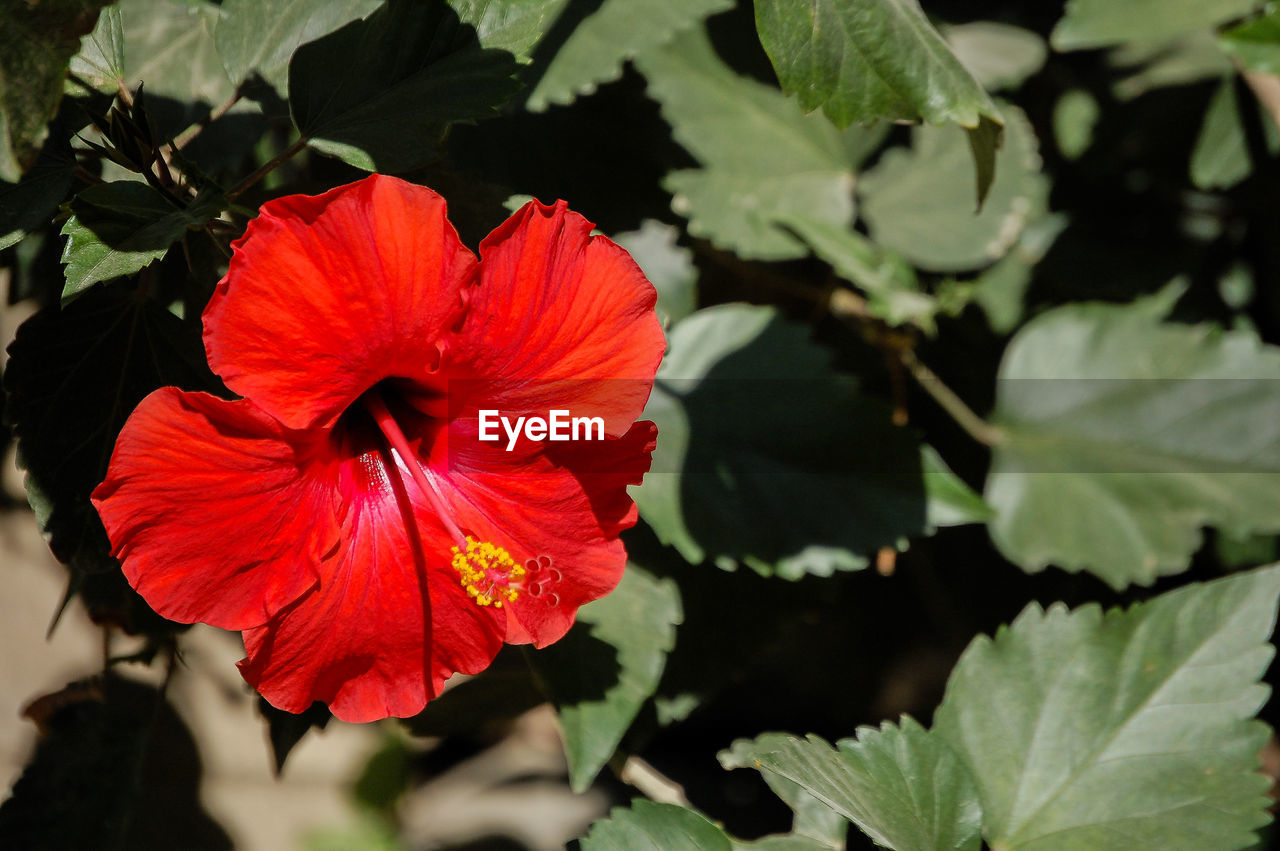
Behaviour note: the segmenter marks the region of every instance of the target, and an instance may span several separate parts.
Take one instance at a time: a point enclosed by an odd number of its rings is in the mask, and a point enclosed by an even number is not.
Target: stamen
[[[513,602],[519,597],[519,590],[526,572],[524,567],[516,562],[505,549],[486,541],[480,541],[468,536],[463,545],[453,547],[452,567],[459,573],[461,582],[468,594],[478,605],[502,608],[504,602]]]

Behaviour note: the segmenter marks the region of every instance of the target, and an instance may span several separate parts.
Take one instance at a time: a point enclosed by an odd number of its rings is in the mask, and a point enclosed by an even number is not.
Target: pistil
[[[526,567],[519,564],[503,547],[466,536],[454,521],[441,493],[411,448],[407,439],[377,391],[371,391],[361,396],[364,406],[387,441],[454,541],[451,551],[451,566],[459,575],[460,582],[477,606],[500,608],[516,600],[525,583]],[[535,582],[531,594],[538,597],[541,593],[541,584]],[[531,559],[528,564],[535,567],[539,560]]]
[[[378,392],[370,391],[362,397],[366,409],[390,445],[401,459],[413,480],[435,510],[441,522],[454,540],[457,547],[466,548],[467,538],[452,520],[451,512],[446,506],[442,495],[435,484],[427,475],[416,455],[411,449],[405,436]]]

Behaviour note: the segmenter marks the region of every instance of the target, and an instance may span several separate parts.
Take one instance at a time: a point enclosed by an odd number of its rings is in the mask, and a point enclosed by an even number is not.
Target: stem
[[[391,446],[400,457],[415,482],[436,511],[442,523],[460,548],[466,549],[466,537],[453,521],[452,516],[435,484],[428,478],[410,447],[407,440],[377,391],[369,391],[361,397],[364,405]]]
[[[870,342],[898,359],[914,378],[957,423],[971,437],[984,445],[993,446],[1003,441],[1005,436],[1003,430],[984,421],[930,369],[920,362],[912,350],[913,337],[886,326],[870,313],[867,300],[860,294],[841,286],[827,291],[774,274],[751,269],[743,271],[732,256],[727,256],[722,252],[711,252],[709,256],[726,266],[730,266],[741,274],[751,274],[753,281],[764,283],[774,289],[820,303],[824,302],[831,315],[848,325],[858,328],[870,329]],[[895,420],[905,419],[906,413],[904,409],[900,415],[895,411]]]
[[[134,103],[134,97],[132,92],[123,80],[117,80],[117,95],[122,104],[131,111]]]
[[[226,196],[227,201],[232,201],[280,165],[297,154],[306,146],[307,140],[306,136],[300,136],[295,142],[278,155],[260,167],[230,190]]]
[[[232,253],[229,247],[223,245],[217,238],[210,226],[207,223],[202,230],[208,235],[225,259],[230,260],[232,257]]]
[[[920,361],[911,349],[903,349],[898,354],[899,358],[908,371],[917,382],[956,422],[973,439],[987,446],[994,446],[1006,439],[1003,430],[983,420],[928,367]]]
[[[234,93],[222,104],[215,109],[206,117],[200,121],[194,123],[171,141],[169,147],[171,153],[181,149],[199,135],[206,127],[226,114],[241,98],[241,91],[238,87]]]

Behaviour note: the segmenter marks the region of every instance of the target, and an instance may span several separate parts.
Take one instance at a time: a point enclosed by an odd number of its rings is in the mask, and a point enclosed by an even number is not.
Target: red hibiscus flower
[[[627,254],[563,204],[529,203],[481,242],[479,262],[460,242],[439,194],[393,178],[373,176],[316,197],[290,196],[267,203],[243,236],[203,316],[207,360],[239,400],[163,388],[148,396],[130,417],[117,442],[107,477],[92,496],[128,580],[156,611],[171,619],[244,631],[243,677],[276,707],[297,713],[322,700],[341,720],[360,721],[418,713],[452,673],[484,670],[504,641],[545,646],[566,633],[579,605],[610,592],[627,559],[619,535],[637,516],[625,486],[641,481],[656,434],[653,424],[638,421],[665,345],[654,311],[655,291]],[[476,414],[487,409],[515,419],[560,410],[601,420],[603,435],[584,430],[573,441],[550,442],[528,428],[512,439],[482,440]]]

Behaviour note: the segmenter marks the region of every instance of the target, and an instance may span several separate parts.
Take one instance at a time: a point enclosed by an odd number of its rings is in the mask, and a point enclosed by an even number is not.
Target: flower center
[[[533,597],[547,596],[547,601],[556,606],[559,596],[547,590],[560,579],[560,572],[551,567],[551,559],[544,555],[527,560],[523,565],[516,561],[504,547],[464,534],[455,521],[435,481],[427,474],[379,392],[375,388],[361,397],[364,406],[395,453],[401,458],[411,477],[433,508],[454,541],[451,564],[471,599],[479,606],[501,609],[505,602],[514,602],[525,589]]]

